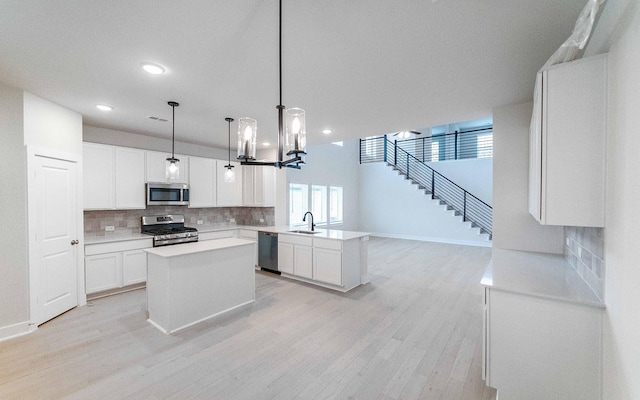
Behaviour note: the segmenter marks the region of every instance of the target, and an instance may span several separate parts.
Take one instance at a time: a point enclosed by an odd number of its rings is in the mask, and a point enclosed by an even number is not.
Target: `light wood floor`
[[[260,272],[256,274],[256,301],[252,306],[217,320],[202,323],[175,335],[166,336],[145,321],[145,290],[140,290],[91,301],[88,306],[73,310],[43,325],[33,334],[0,343],[0,399],[181,399],[185,398],[230,399],[495,399],[495,391],[484,386],[481,376],[481,289],[479,282],[490,255],[490,249],[484,248],[389,239],[371,238],[369,247],[370,283],[343,294]]]

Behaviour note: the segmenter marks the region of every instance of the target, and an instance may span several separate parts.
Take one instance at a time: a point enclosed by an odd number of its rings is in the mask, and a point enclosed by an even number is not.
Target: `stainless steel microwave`
[[[146,183],[146,193],[147,205],[189,205],[189,185],[180,183]]]

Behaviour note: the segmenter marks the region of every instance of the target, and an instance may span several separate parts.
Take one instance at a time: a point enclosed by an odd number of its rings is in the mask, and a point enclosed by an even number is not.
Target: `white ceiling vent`
[[[160,122],[168,122],[168,120],[166,119],[161,118],[153,116],[148,116],[149,119],[154,120]]]

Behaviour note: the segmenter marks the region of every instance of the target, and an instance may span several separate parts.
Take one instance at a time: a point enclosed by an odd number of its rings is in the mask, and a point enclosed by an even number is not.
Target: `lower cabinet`
[[[140,240],[94,244],[85,245],[85,292],[89,294],[121,288],[146,282],[147,274],[147,257],[143,249],[152,247],[152,239]]]
[[[278,234],[278,268],[280,272],[292,278],[341,291],[347,291],[361,284],[366,283],[367,259],[366,245],[368,237],[359,238],[350,240],[340,240],[305,237],[294,235]]]
[[[295,245],[294,250],[294,269],[293,273],[295,275],[311,279],[313,278],[313,269],[312,246]]]
[[[484,357],[483,374],[487,385],[496,388],[500,399],[568,399],[601,400],[602,340],[603,308],[594,306],[532,296],[489,288],[485,288],[483,324],[484,332],[483,353]]]
[[[313,279],[313,275],[312,238],[289,235],[284,235],[280,234],[278,237],[278,271],[305,278]]]
[[[324,282],[340,286],[342,285],[342,253],[341,251],[318,248],[315,248],[313,256],[314,274],[314,279]]]

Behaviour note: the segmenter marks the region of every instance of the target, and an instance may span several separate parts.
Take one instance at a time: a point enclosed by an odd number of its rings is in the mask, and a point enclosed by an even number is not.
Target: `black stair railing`
[[[475,226],[480,227],[482,232],[492,235],[492,207],[481,200],[435,170],[418,158],[399,146],[397,141],[391,142],[385,136],[360,139],[360,163],[379,162],[385,162],[416,184],[434,199],[438,199],[463,217],[463,221],[470,221]]]

